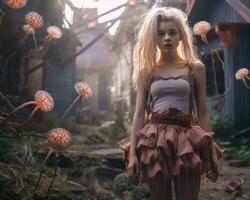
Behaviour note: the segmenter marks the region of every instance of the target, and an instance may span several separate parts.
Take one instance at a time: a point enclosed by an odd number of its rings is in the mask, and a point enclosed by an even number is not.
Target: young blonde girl
[[[153,8],[146,16],[144,20],[141,24],[136,46],[134,52],[134,67],[133,80],[137,90],[136,107],[133,120],[131,134],[131,143],[125,147],[125,153],[126,165],[128,176],[133,177],[145,178],[148,184],[153,200],[172,200],[172,184],[174,187],[175,195],[177,200],[197,200],[199,195],[200,185],[200,178],[203,173],[211,181],[217,181],[219,165],[218,159],[222,157],[222,152],[218,146],[212,139],[211,125],[209,118],[209,114],[206,107],[206,78],[204,65],[200,62],[195,54],[191,29],[188,25],[187,20],[187,15],[180,10],[173,8]],[[193,110],[196,110],[197,124],[193,123]],[[149,110],[150,119],[145,121],[145,110]]]

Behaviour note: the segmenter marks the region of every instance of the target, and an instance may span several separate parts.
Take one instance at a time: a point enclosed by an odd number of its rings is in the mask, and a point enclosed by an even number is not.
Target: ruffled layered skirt
[[[161,173],[168,177],[174,176],[178,176],[182,168],[193,168],[198,170],[213,182],[217,180],[219,169],[219,161],[223,155],[222,151],[213,139],[213,132],[207,132],[200,127],[191,125],[191,114],[185,114],[174,108],[171,108],[162,114],[152,113],[151,121],[136,133],[136,151],[139,161],[142,174],[145,178],[153,178],[157,173]],[[124,151],[124,157],[127,168],[129,161],[129,153],[130,143],[122,147]]]

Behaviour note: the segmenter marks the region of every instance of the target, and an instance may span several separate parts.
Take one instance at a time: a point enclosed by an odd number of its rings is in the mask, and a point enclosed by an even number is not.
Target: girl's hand
[[[128,176],[133,178],[137,178],[139,173],[139,164],[138,157],[135,155],[134,155],[130,157],[128,167]]]

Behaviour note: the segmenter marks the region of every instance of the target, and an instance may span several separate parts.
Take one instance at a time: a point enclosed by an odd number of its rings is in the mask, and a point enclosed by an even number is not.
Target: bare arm
[[[146,93],[145,89],[141,88],[143,87],[139,85],[138,84],[137,89],[136,106],[134,115],[132,124],[131,133],[131,142],[130,151],[130,155],[136,155],[135,148],[135,133],[143,127],[145,122],[145,109]]]
[[[195,65],[194,73],[195,83],[195,88],[196,90],[195,95],[195,99],[197,107],[198,123],[198,125],[202,127],[203,129],[207,131],[211,131],[212,130],[211,123],[209,115],[206,104],[206,76],[205,67],[201,62],[197,62]]]

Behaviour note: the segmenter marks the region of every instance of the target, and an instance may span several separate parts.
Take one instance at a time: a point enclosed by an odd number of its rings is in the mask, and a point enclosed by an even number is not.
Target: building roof
[[[86,70],[86,69],[90,70],[109,69],[113,67],[114,63],[108,49],[108,46],[106,45],[105,36],[103,36],[84,52],[77,57],[76,62],[76,68],[79,70]],[[95,22],[97,23],[98,29],[94,28],[92,29],[84,29],[79,33],[78,37],[82,44],[82,48],[88,44],[92,41],[99,35],[103,32],[104,26],[100,26],[96,20]],[[85,13],[87,13],[90,19],[96,16],[97,14],[97,10],[95,9],[84,9]]]
[[[243,18],[246,22],[250,23],[250,3],[247,2],[249,1],[241,0],[223,0],[226,2]],[[185,10],[188,15],[190,15],[195,5],[199,3],[204,5],[205,3],[209,3],[209,1],[199,0],[187,0],[187,5]]]
[[[76,65],[77,69],[81,70],[82,69],[108,69],[113,68],[114,64],[113,60],[105,43],[105,39],[106,38],[102,37],[95,43],[83,53],[78,56],[76,60]],[[86,30],[78,36],[81,42],[83,47],[93,40],[97,35],[101,33],[101,31],[89,30],[90,31]]]
[[[246,20],[246,22],[250,23],[250,10],[248,6],[250,6],[246,1],[240,0],[225,0],[240,16]]]

